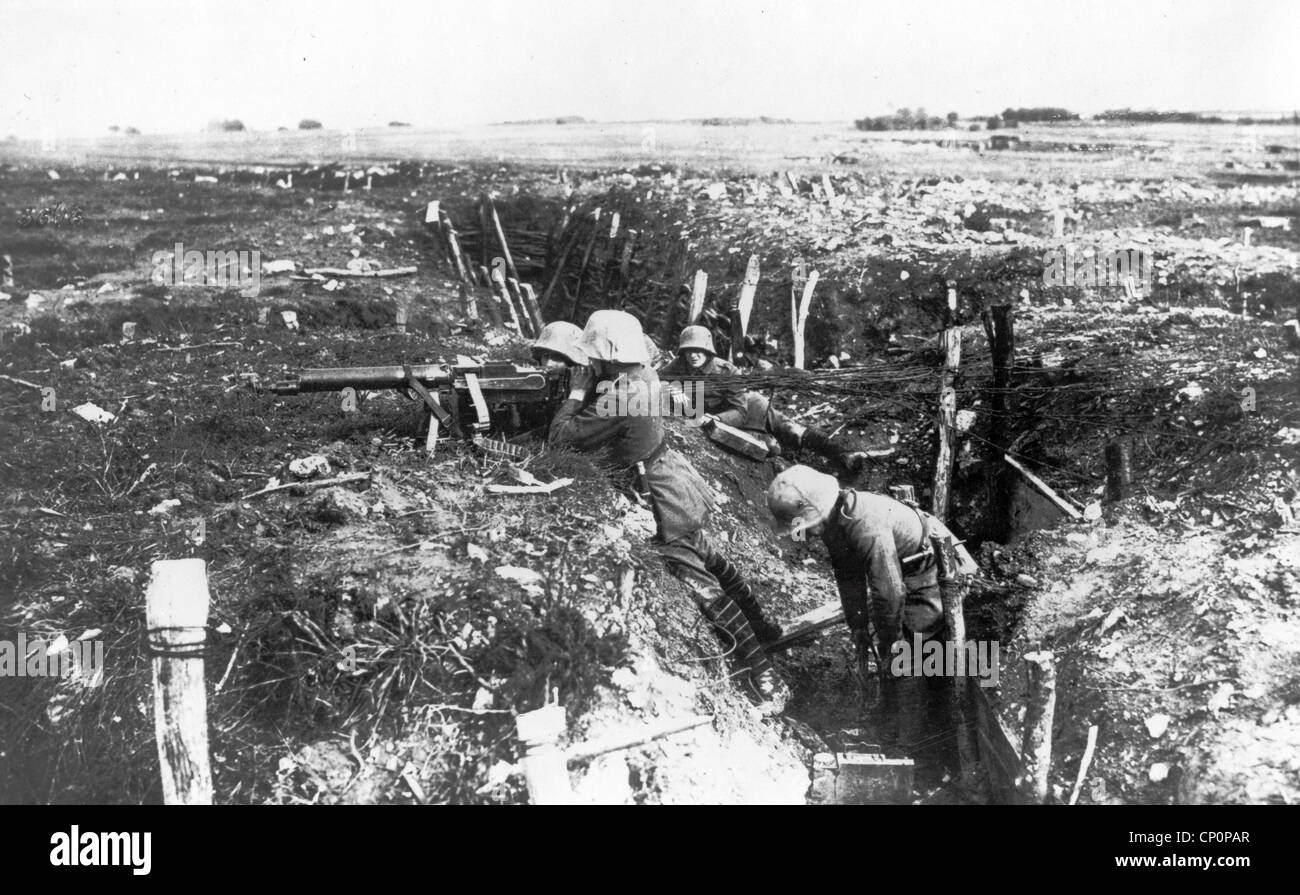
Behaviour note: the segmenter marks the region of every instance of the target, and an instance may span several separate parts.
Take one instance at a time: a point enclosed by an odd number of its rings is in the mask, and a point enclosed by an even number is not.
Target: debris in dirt
[[[1213,714],[1217,714],[1221,711],[1231,708],[1232,699],[1236,692],[1234,685],[1230,683],[1221,683],[1209,700],[1206,708]]]
[[[297,313],[291,310],[284,310],[279,313],[286,328],[290,330],[298,330],[299,328]]]
[[[539,585],[544,579],[542,575],[531,569],[523,567],[503,565],[495,568],[494,571],[497,576],[518,583],[527,592],[535,596],[540,595],[543,591]]]
[[[488,560],[488,552],[478,545],[473,543],[468,543],[466,547],[467,557],[472,561],[478,561],[486,563]]]
[[[488,486],[486,490],[490,493],[497,494],[548,494],[571,484],[574,480],[570,478],[562,478],[549,483],[538,482],[528,485],[513,485],[493,484]]]
[[[88,402],[73,408],[73,413],[90,422],[104,424],[113,422],[117,417],[113,414],[104,410],[96,405]]]
[[[269,261],[261,265],[260,271],[264,274],[274,274],[286,272],[293,273],[297,267],[294,261],[286,259]]]
[[[1282,428],[1277,431],[1274,436],[1283,444],[1289,446],[1300,445],[1300,428]]]
[[[324,523],[336,524],[366,517],[369,508],[361,497],[345,489],[331,487],[317,493],[305,505],[304,510],[308,517]]]
[[[364,472],[343,475],[332,479],[325,479],[309,482],[298,482],[282,484],[276,479],[271,479],[266,487],[256,492],[245,495],[240,499],[245,500],[282,490],[295,489],[312,489],[340,484],[344,484],[369,479],[371,473]]]
[[[1148,779],[1154,783],[1160,783],[1167,779],[1171,769],[1169,764],[1164,762],[1158,762],[1151,765],[1148,774]]]
[[[289,467],[290,473],[301,478],[311,478],[319,475],[324,476],[330,474],[331,470],[329,462],[326,457],[318,454],[296,459],[290,462]]]
[[[374,270],[325,267],[323,268],[309,268],[304,270],[306,274],[314,276],[387,278],[412,275],[418,272],[418,267],[408,267]],[[339,285],[332,280],[323,287],[331,291]]]
[[[1100,626],[1099,635],[1103,636],[1120,623],[1127,620],[1127,616],[1124,613],[1122,607],[1115,607],[1107,616]]]
[[[110,579],[123,582],[129,584],[134,584],[138,576],[137,571],[129,567],[123,566],[112,566],[109,571],[109,575]]]
[[[1146,719],[1145,725],[1150,736],[1154,739],[1160,738],[1167,730],[1172,719],[1168,714],[1158,713]]]
[[[153,507],[147,512],[151,515],[164,515],[181,506],[181,501],[177,499],[165,499]]]

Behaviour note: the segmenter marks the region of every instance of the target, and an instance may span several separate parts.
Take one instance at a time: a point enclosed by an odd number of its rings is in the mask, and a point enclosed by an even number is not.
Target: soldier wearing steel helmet
[[[930,538],[949,539],[952,532],[939,520],[915,506],[879,494],[842,488],[835,478],[798,464],[775,476],[765,496],[778,532],[799,537],[820,536],[827,549],[860,665],[864,670],[873,652],[880,672],[885,716],[901,723],[895,735],[904,748],[922,741],[926,723],[934,726],[943,695],[933,678],[893,677],[890,662],[896,642],[912,643],[914,635],[921,635],[922,642],[943,636],[944,621],[937,569]],[[972,574],[978,568],[964,547],[956,545],[959,572]]]
[[[735,427],[763,434],[778,453],[781,448],[788,450],[809,449],[840,463],[851,472],[859,470],[867,460],[865,452],[851,451],[837,444],[823,431],[797,423],[771,407],[769,399],[760,393],[749,391],[739,384],[716,384],[706,381],[709,377],[742,375],[740,369],[717,354],[711,332],[704,326],[693,325],[684,328],[680,334],[677,357],[659,372],[676,381],[705,379],[704,409],[710,419]]]
[[[588,358],[579,346],[583,331],[580,327],[566,321],[555,321],[545,325],[535,341],[531,343],[532,353],[535,361],[543,367],[584,367],[588,365]]]
[[[585,452],[601,453],[607,464],[629,475],[637,492],[648,498],[657,522],[657,548],[672,572],[686,584],[706,617],[733,646],[768,714],[781,713],[790,693],[761,644],[780,635],[780,629],[766,619],[751,587],[732,563],[714,549],[702,530],[713,509],[712,491],[687,459],[666,446],[660,409],[655,401],[648,404],[652,411],[642,415],[609,415],[593,397],[597,381],[630,390],[658,392],[658,376],[650,366],[643,332],[638,319],[622,311],[602,310],[592,313],[578,346],[590,360],[593,370],[575,369],[569,397],[552,422],[549,439],[552,445],[568,445]]]

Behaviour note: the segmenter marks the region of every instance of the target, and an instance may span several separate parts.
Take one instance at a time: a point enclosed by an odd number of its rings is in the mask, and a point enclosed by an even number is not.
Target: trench
[[[709,283],[700,320],[711,329],[721,354],[732,346],[728,300],[745,274],[746,252],[722,251],[691,235],[690,207],[657,204],[648,196],[617,188],[582,200],[540,200],[522,195],[495,200],[504,233],[522,277],[535,281],[546,320],[565,319],[580,326],[594,309],[615,308],[632,312],[661,349],[670,350],[690,314],[692,271],[705,270]],[[932,723],[925,730],[918,756],[883,748],[878,717],[866,710],[872,696],[862,688],[845,631],[841,625],[810,644],[788,649],[780,662],[796,695],[784,715],[797,728],[813,730],[826,751],[840,756],[876,753],[916,759],[914,787],[927,804],[1015,802],[1019,758],[985,696],[972,685],[961,694],[963,717],[977,764],[958,779],[957,726]],[[911,265],[912,277],[900,279],[901,262],[875,258],[851,278],[833,272],[818,283],[824,298],[806,333],[810,359],[890,357],[903,345],[932,336],[944,323],[944,283],[956,274],[971,284],[963,299],[970,309],[1010,298],[1018,287],[1001,270],[960,258],[957,271],[951,264]],[[981,465],[953,470],[951,528],[977,552],[984,542],[1006,542],[1055,520],[1055,514],[1032,494],[1012,485],[999,513],[990,513],[990,493],[1002,484]],[[788,362],[791,328],[785,311],[791,290],[789,267],[799,254],[779,244],[752,247],[766,273],[758,288],[745,354],[776,363]],[[915,410],[886,399],[841,403],[829,413],[843,413],[844,429],[861,447],[879,446],[882,428],[915,429]],[[1004,591],[974,589],[966,604],[969,640],[1009,640],[1018,618]],[[451,207],[465,257],[487,268],[499,250],[476,201]],[[909,483],[925,494],[937,436],[932,430],[916,435],[924,461],[844,484],[884,492],[889,484]],[[880,787],[847,798],[865,803],[901,801],[899,795]],[[792,411],[806,410],[813,405],[794,388],[774,396]],[[812,553],[818,572],[833,581],[827,557]],[[810,454],[788,460],[824,465]],[[735,463],[754,462],[736,455]],[[908,283],[901,296],[897,284]]]

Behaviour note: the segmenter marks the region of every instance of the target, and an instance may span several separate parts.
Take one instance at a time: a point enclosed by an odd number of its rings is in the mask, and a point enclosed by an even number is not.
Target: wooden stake
[[[1098,725],[1091,725],[1088,732],[1085,750],[1081,759],[1077,776],[1068,801],[1069,806],[1076,804],[1081,788],[1091,764],[1096,747],[1099,730]]]
[[[944,330],[941,336],[941,346],[945,354],[944,366],[941,375],[938,428],[939,432],[939,443],[933,482],[932,513],[941,520],[947,519],[950,496],[952,468],[956,437],[955,417],[956,413],[956,394],[953,384],[960,364],[962,327],[954,326]]]
[[[744,342],[747,332],[760,275],[759,259],[757,255],[751,255],[748,261],[745,275],[734,313],[731,320],[731,360],[735,360],[744,355]]]
[[[630,263],[637,234],[637,231],[629,229],[626,234],[623,244],[619,265],[620,282],[627,283],[630,273]]]
[[[534,322],[536,331],[539,335],[541,330],[545,325],[545,321],[535,294],[533,286],[527,283],[518,283],[517,287],[530,317]]]
[[[585,273],[597,240],[601,233],[599,222],[601,209],[597,208],[593,211],[590,237],[585,247],[578,275],[569,316],[577,319],[581,295],[581,289]]]
[[[145,597],[148,641],[153,651],[152,664],[155,729],[165,804],[210,805],[213,799],[203,655],[209,611],[209,593],[204,559],[155,560]]]
[[[964,663],[966,655],[966,631],[964,617],[964,601],[969,590],[969,578],[960,573],[951,536],[946,539],[931,537],[931,547],[936,558],[939,586],[948,639],[953,646],[955,656],[963,657],[957,660]],[[966,710],[966,692],[969,682],[970,669],[962,667],[965,672],[951,677],[950,706],[951,722],[956,733],[959,764],[959,777],[964,783],[972,781],[978,767],[974,730]]]
[[[1107,473],[1106,488],[1106,495],[1109,500],[1122,500],[1131,495],[1131,442],[1126,438],[1120,437],[1107,443],[1104,450]]]
[[[694,277],[690,310],[687,321],[687,325],[695,325],[702,312],[707,290],[708,274],[702,270],[696,270]]]
[[[557,747],[557,741],[567,728],[564,707],[557,705],[550,705],[544,708],[518,715],[516,720],[517,734],[525,750],[521,762],[526,781],[530,803],[536,805],[550,805],[573,804],[574,797],[569,780],[565,754]]]
[[[508,246],[495,204],[488,194],[482,193],[480,201],[485,204],[489,211],[493,227],[504,258],[509,276],[517,280],[520,278]]]
[[[0,259],[0,288],[11,289],[15,287],[13,261],[11,255],[5,253]]]
[[[456,272],[461,281],[468,283],[471,279],[466,261],[463,255],[457,234],[449,216],[445,211],[440,211],[440,217],[447,242],[453,258]]]
[[[1021,791],[1036,804],[1045,803],[1048,793],[1048,780],[1051,763],[1052,733],[1056,692],[1056,675],[1054,655],[1051,651],[1041,650],[1024,655],[1028,674],[1029,691],[1027,701],[1022,753],[1024,772],[1020,782]]]
[[[995,461],[1000,458],[1012,440],[1010,417],[1012,410],[1012,372],[1014,356],[1014,308],[1009,304],[998,304],[985,311],[981,315],[992,354],[993,375],[990,399],[992,414],[990,422],[990,439]],[[990,515],[993,521],[993,538],[1003,543],[1010,539],[1011,507],[1014,494],[1014,478],[1003,464],[994,462],[989,470]]]
[[[808,274],[807,280],[803,285],[801,298],[795,323],[797,327],[794,343],[794,365],[796,369],[804,369],[805,359],[805,328],[810,309],[812,296],[819,279],[819,273],[816,269]]]
[[[459,285],[459,294],[466,317],[471,320],[478,320],[478,314],[477,302],[468,284],[462,281]]]
[[[507,278],[505,282],[506,288],[513,302],[518,308],[521,319],[526,322],[534,337],[540,334],[542,325],[539,319],[534,317],[528,305],[525,300],[518,280],[514,278]]]
[[[493,267],[489,276],[494,293],[508,310],[512,322],[516,330],[522,336],[527,337],[528,332],[523,324],[512,300],[502,271],[499,265]]]
[[[489,214],[486,202],[486,194],[481,194],[477,207],[480,221],[479,244],[479,264],[485,267],[489,264],[490,255],[488,234],[490,229]]]

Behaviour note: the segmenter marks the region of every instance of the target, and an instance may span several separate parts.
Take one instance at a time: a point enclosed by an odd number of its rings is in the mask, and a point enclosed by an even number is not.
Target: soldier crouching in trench
[[[914,506],[880,494],[841,488],[836,478],[797,464],[774,477],[765,496],[779,532],[801,539],[808,534],[819,535],[827,548],[861,672],[865,671],[873,653],[880,675],[881,699],[874,709],[882,721],[881,736],[891,745],[912,756],[952,766],[953,731],[945,707],[946,683],[943,678],[898,675],[891,659],[901,642],[909,648],[918,634],[923,642],[944,637],[944,620],[937,568],[930,537],[948,538],[952,534],[940,520]],[[961,573],[971,574],[978,569],[967,551],[958,544],[956,555]]]
[[[672,572],[686,584],[705,616],[733,648],[761,702],[764,714],[780,714],[791,694],[761,644],[780,636],[780,628],[766,620],[751,587],[730,560],[713,549],[702,529],[714,506],[710,489],[686,458],[666,446],[659,402],[643,399],[646,414],[610,415],[607,403],[593,400],[597,380],[647,397],[659,393],[658,375],[646,365],[649,360],[640,322],[623,311],[601,310],[592,314],[576,347],[591,362],[594,369],[574,368],[569,397],[553,419],[548,440],[551,445],[567,445],[581,451],[602,453],[606,462],[628,474],[636,491],[647,498],[657,522],[657,549]]]
[[[773,453],[808,449],[839,463],[850,472],[857,472],[866,463],[867,455],[863,452],[849,450],[837,444],[824,431],[797,423],[771,407],[769,398],[759,393],[748,391],[741,385],[722,386],[711,384],[705,391],[705,410],[710,417],[727,425],[757,433],[766,439]],[[739,368],[717,355],[711,333],[705,326],[692,325],[684,328],[680,334],[677,357],[659,372],[674,380],[741,375]]]

